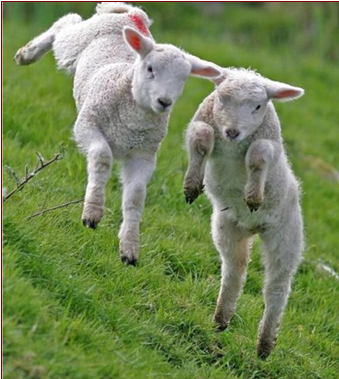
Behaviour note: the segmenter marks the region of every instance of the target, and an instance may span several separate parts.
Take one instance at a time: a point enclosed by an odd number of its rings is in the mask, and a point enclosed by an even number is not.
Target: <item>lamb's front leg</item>
[[[193,203],[203,190],[203,183],[205,167],[208,156],[213,150],[214,146],[214,129],[204,122],[193,122],[189,127],[187,133],[187,142],[189,157],[189,164],[184,181],[184,192],[186,200],[189,204]]]
[[[275,148],[275,143],[268,140],[262,139],[256,141],[251,144],[246,155],[247,181],[244,193],[244,198],[251,212],[257,211],[264,201],[264,193],[268,169],[276,159],[280,150]]]
[[[155,167],[156,156],[144,155],[142,156],[135,156],[123,162],[121,169],[121,176],[123,187],[123,203],[122,207],[123,213],[123,222],[121,226],[119,234],[120,244],[120,252],[122,261],[127,264],[136,265],[139,255],[140,244],[139,229],[140,221],[146,197],[147,185],[153,174]]]
[[[112,152],[107,142],[100,132],[94,134],[93,132],[89,135],[91,143],[86,150],[87,162],[88,180],[82,216],[83,225],[89,228],[95,229],[100,221],[104,213],[104,206],[105,188],[110,175],[113,162]]]
[[[85,153],[87,160],[88,179],[82,216],[82,221],[84,226],[95,229],[102,217],[104,212],[104,205],[105,187],[110,175],[113,162],[113,158],[112,151],[105,137],[101,131],[85,112],[81,112],[79,115],[74,127],[74,137],[80,149]]]

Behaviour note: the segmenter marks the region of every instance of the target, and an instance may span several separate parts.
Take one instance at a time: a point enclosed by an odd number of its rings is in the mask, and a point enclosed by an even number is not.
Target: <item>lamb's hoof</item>
[[[270,341],[262,340],[264,341],[259,340],[257,348],[257,354],[258,358],[263,359],[261,360],[266,360],[269,356],[273,350],[275,346],[275,341]]]
[[[263,200],[265,199],[258,197],[255,198],[251,197],[245,197],[244,201],[245,201],[251,213],[256,212],[257,212],[263,203]]]
[[[120,246],[119,247],[121,260],[124,264],[129,265],[136,266],[137,264],[139,253],[139,243],[137,242],[133,242],[121,240],[120,242]]]
[[[27,46],[25,46],[18,50],[14,57],[14,61],[19,65],[29,65],[35,62],[33,58],[29,58],[27,52]]]
[[[93,229],[95,230],[97,228],[98,224],[99,223],[95,221],[90,219],[82,219],[83,226],[85,226],[87,228]]]
[[[219,314],[215,314],[213,317],[213,321],[216,325],[219,332],[221,332],[227,329],[229,324],[229,321],[227,321]]]
[[[96,229],[99,223],[102,218],[104,213],[104,209],[103,206],[95,205],[91,204],[90,206],[85,206],[82,216],[82,222],[85,227],[93,229]]]
[[[261,205],[258,205],[248,204],[248,207],[251,213],[256,212],[259,210],[260,206]]]
[[[122,263],[123,263],[128,266],[128,265],[135,266],[137,265],[137,259],[135,258],[131,258],[126,255],[121,255],[121,259]]]
[[[203,193],[204,187],[203,183],[199,183],[198,185],[194,186],[186,186],[184,187],[184,191],[185,199],[188,204],[192,204],[198,197],[200,195]]]

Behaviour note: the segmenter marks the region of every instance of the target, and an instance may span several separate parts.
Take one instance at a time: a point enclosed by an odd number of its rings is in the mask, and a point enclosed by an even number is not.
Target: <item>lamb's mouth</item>
[[[165,107],[164,107],[160,105],[155,105],[157,106],[152,107],[153,111],[157,114],[165,113],[169,113],[170,112],[172,108],[171,106]]]

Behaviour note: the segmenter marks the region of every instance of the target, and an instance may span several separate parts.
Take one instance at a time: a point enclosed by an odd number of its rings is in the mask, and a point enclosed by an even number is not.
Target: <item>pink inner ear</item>
[[[297,91],[290,89],[286,90],[280,91],[273,97],[277,99],[282,99],[291,97],[295,97],[298,94]]]
[[[135,50],[139,51],[141,48],[141,43],[140,39],[137,35],[133,34],[131,34],[128,39],[130,44]]]
[[[145,36],[149,36],[150,34],[149,30],[148,29],[144,23],[141,17],[140,17],[136,15],[130,15],[129,17],[135,25],[139,31],[143,33]]]
[[[192,74],[197,75],[199,75],[207,77],[214,77],[218,76],[218,74],[215,69],[214,69],[210,67],[205,67],[207,68],[198,69],[194,69],[192,70]]]

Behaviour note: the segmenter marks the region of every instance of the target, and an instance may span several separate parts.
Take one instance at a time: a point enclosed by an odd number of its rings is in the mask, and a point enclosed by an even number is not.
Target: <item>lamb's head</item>
[[[240,142],[255,132],[262,123],[266,114],[268,105],[271,100],[284,101],[290,101],[301,97],[304,93],[303,89],[286,84],[269,80],[252,71],[243,69],[226,69],[224,72],[224,80],[214,80],[217,85],[213,112],[215,120],[224,138],[229,141]]]
[[[142,108],[149,109],[156,113],[169,112],[176,101],[182,93],[186,80],[190,74],[211,79],[220,76],[221,72],[217,66],[211,63],[185,53],[173,45],[157,44],[152,40],[130,27],[124,27],[124,36],[126,43],[139,55],[135,63],[132,90],[134,99]]]

